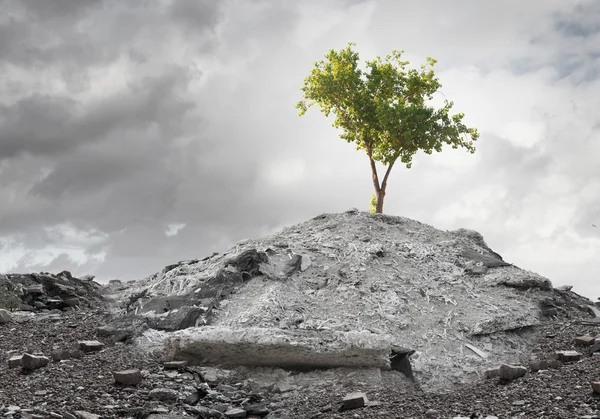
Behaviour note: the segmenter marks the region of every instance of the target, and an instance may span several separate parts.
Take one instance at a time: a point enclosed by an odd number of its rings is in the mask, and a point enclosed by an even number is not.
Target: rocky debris
[[[128,369],[130,370],[114,371],[113,376],[116,383],[124,385],[128,385],[133,386],[140,384],[142,381],[142,375],[140,369]]]
[[[100,419],[100,416],[95,414],[90,413],[85,411],[75,411],[75,414],[77,418],[82,419]]]
[[[597,339],[595,343],[589,348],[590,353],[596,353],[600,352],[600,340]]]
[[[348,394],[343,398],[342,403],[340,410],[350,410],[359,408],[363,407],[367,404],[368,400],[367,395],[361,392],[354,392]]]
[[[575,345],[584,346],[590,346],[594,344],[596,339],[596,337],[594,336],[586,335],[584,336],[578,336],[574,338],[574,341]]]
[[[173,403],[177,401],[180,397],[180,393],[174,390],[167,388],[155,388],[149,392],[148,398],[155,399],[162,402],[169,403]]]
[[[77,349],[73,350],[65,349],[53,349],[51,352],[50,357],[54,362],[58,362],[74,358],[78,359],[83,356],[83,351]]]
[[[9,323],[12,319],[12,317],[9,311],[4,309],[0,309],[0,324],[4,324]]]
[[[9,358],[8,363],[9,368],[17,368],[21,366],[23,355],[16,355],[18,356],[13,356]]]
[[[40,368],[45,367],[49,363],[50,359],[44,356],[40,356],[24,353],[21,359],[21,368],[25,371],[33,371]]]
[[[78,345],[79,349],[85,353],[96,352],[100,351],[104,348],[104,344],[101,342],[94,340],[85,340],[87,341],[82,341],[78,342]]]
[[[247,414],[246,410],[245,410],[241,408],[237,408],[233,407],[235,408],[230,408],[224,413],[226,417],[231,418],[246,418]]]
[[[21,301],[20,309],[24,311],[36,311],[57,309],[66,310],[76,307],[83,307],[90,308],[104,301],[99,291],[100,285],[90,280],[80,279],[72,276],[70,272],[64,271],[56,275],[48,273],[14,274],[0,274],[0,285],[18,296]]]
[[[499,368],[498,375],[500,379],[507,381],[511,381],[517,378],[523,377],[527,372],[527,368],[523,366],[503,364]]]
[[[167,370],[174,370],[181,369],[185,368],[188,364],[188,361],[182,360],[180,361],[171,361],[163,362],[163,367]]]
[[[491,368],[484,371],[484,376],[486,379],[490,379],[494,378],[499,377],[500,373],[500,368],[498,367],[496,368]]]
[[[535,360],[530,360],[529,365],[529,367],[530,371],[535,372],[542,370],[545,370],[549,368],[549,362],[546,360],[533,359]]]
[[[582,354],[576,351],[572,350],[565,350],[561,351],[557,351],[556,353],[556,357],[559,361],[564,362],[575,362],[579,361],[582,357]]]
[[[592,382],[591,385],[593,393],[598,394],[600,394],[600,381],[595,381],[597,382]]]

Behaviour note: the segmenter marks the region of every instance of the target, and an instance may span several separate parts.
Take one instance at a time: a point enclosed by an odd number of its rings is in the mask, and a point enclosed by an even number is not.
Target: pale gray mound
[[[163,335],[171,349],[211,362],[265,365],[265,359],[271,359],[270,364],[312,367],[327,365],[386,366],[385,354],[392,355],[392,344],[416,350],[411,359],[417,380],[433,389],[471,381],[486,367],[528,356],[534,350],[536,327],[545,317],[560,314],[562,301],[548,279],[509,264],[489,248],[479,233],[470,230],[442,231],[408,218],[349,211],[341,214],[324,214],[265,238],[240,242],[226,253],[171,265],[158,273],[129,285],[128,297],[121,302],[126,311],[143,317],[152,328],[170,332]],[[364,342],[345,342],[344,333],[360,332],[377,343],[374,349]],[[268,339],[257,339],[262,332]]]

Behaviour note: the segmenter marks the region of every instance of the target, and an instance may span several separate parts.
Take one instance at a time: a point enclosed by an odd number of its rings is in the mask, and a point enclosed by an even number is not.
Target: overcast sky
[[[340,212],[353,206],[368,211],[372,188],[367,157],[337,137],[338,133],[316,108],[300,119],[294,105],[301,97],[300,88],[314,61],[352,41],[364,60],[399,49],[417,66],[428,56],[435,56],[443,93],[481,134],[475,156],[463,150],[416,156],[412,170],[397,165],[391,175],[384,211],[389,214],[407,216],[443,229],[469,228],[481,232],[490,246],[508,261],[548,277],[557,285],[572,284],[579,293],[595,299],[600,290],[600,2],[578,0],[480,1],[236,0],[119,1],[115,0],[0,0],[0,271],[72,271],[75,275],[95,274],[99,280],[141,278],[173,262],[223,251],[240,239],[260,237],[324,212]]]

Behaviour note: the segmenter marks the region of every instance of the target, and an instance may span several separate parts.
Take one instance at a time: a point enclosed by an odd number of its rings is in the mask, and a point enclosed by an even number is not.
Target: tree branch
[[[366,142],[365,141],[367,152],[367,154],[369,158],[372,172],[372,178],[375,190],[378,194],[381,190],[376,165],[374,160],[372,156],[372,150],[371,146],[366,144]]]

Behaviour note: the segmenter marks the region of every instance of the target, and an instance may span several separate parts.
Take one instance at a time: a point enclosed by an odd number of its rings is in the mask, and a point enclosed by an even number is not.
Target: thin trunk
[[[375,191],[376,203],[376,213],[383,213],[383,206],[386,192],[387,184],[388,179],[394,164],[395,160],[390,163],[385,173],[383,180],[380,185],[379,181],[376,165],[374,160],[370,151],[368,149],[368,152],[372,174],[373,183]]]

